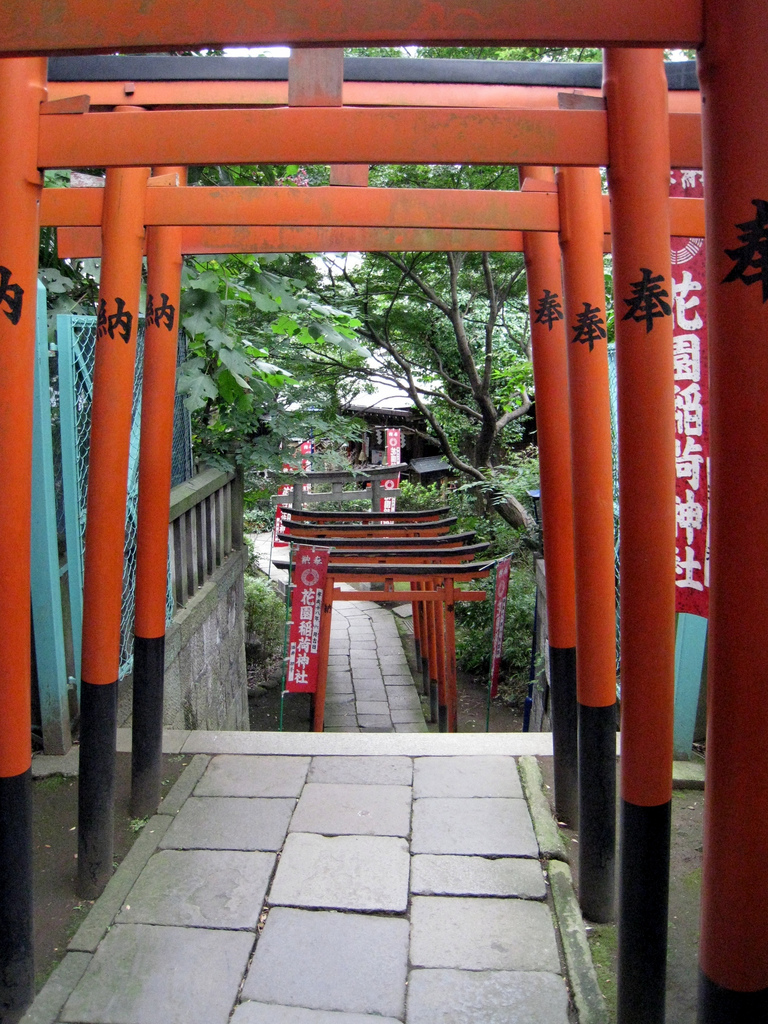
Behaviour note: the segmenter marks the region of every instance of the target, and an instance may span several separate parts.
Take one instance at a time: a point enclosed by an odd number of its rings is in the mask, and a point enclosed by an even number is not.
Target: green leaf
[[[245,356],[239,351],[222,348],[219,353],[219,357],[222,363],[238,380],[242,387],[246,388],[249,386],[244,378],[251,377],[253,372],[252,368]]]
[[[178,385],[178,392],[185,395],[184,404],[190,412],[204,407],[208,399],[212,400],[218,397],[219,392],[215,382],[206,374],[198,373],[194,375],[184,375],[179,378]]]

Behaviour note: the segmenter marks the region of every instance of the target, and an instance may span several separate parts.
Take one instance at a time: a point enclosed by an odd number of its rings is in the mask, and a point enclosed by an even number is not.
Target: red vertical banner
[[[506,607],[512,555],[508,555],[498,561],[496,571],[492,653],[490,682],[491,686],[491,698],[496,697],[498,693],[498,684],[504,631],[506,616]]]
[[[705,276],[705,241],[701,238],[678,238],[672,238],[673,328],[676,427],[676,510],[677,532],[676,555],[676,610],[707,617],[709,600],[709,403]],[[703,173],[699,170],[674,170],[671,176],[670,196],[703,199]]]
[[[286,677],[286,691],[294,693],[315,693],[317,686],[319,663],[319,642],[322,599],[327,573],[329,550],[299,545],[295,550],[295,558],[292,570],[291,589],[291,617],[288,644],[288,653]]]
[[[401,457],[401,433],[399,429],[386,429],[386,462],[388,466],[399,465]],[[393,494],[380,498],[380,512],[394,512],[396,508],[396,495]],[[399,472],[392,477],[382,481],[382,487],[388,490],[396,491],[399,485]]]
[[[273,535],[273,547],[286,547],[290,544],[283,539],[284,528],[282,520],[284,509],[290,508],[290,504],[286,505],[278,503],[276,507],[274,528]],[[288,484],[283,484],[278,487],[278,498],[291,495],[293,490],[292,485]],[[283,470],[290,471],[295,468],[283,463]]]

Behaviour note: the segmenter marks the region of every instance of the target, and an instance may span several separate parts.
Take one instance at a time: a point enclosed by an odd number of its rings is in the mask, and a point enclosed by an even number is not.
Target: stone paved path
[[[410,672],[392,610],[366,602],[337,602],[333,609],[326,702],[325,731],[427,732],[427,728],[420,699]]]
[[[431,741],[440,749],[480,749],[475,738],[424,736],[284,736],[279,741],[290,754],[196,754],[70,944],[70,950],[24,1021],[33,1024],[305,1024],[568,1024],[568,998],[536,840],[513,757],[501,754],[418,756],[402,753],[360,755],[364,748],[423,751]],[[209,734],[208,749],[221,749],[220,739],[236,737],[226,749],[264,749],[263,734]],[[192,734],[185,747],[205,750],[204,734]]]

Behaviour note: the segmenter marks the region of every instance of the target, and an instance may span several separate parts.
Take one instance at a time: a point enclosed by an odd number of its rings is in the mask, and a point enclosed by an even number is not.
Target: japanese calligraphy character
[[[308,654],[310,650],[310,640],[305,637],[299,641],[297,649],[300,653]],[[308,635],[311,635],[311,625],[310,630]]]
[[[108,316],[106,302],[103,298],[100,303],[97,321],[97,338],[101,338],[107,333],[113,340],[117,332],[126,344],[130,342],[133,320],[133,314],[125,308],[126,304],[122,298],[116,296],[115,301],[117,312]]]
[[[304,669],[298,669],[295,673],[294,678],[294,682],[299,685],[307,685],[309,681],[307,673]]]
[[[311,636],[312,630],[312,626],[311,621],[301,621],[298,628],[299,636],[302,637],[306,637]]]
[[[676,495],[676,520],[678,529],[685,530],[687,542],[690,546],[693,542],[694,532],[702,528],[704,510],[702,505],[695,501],[694,491],[686,490],[686,500],[682,501],[680,497]]]
[[[308,604],[303,606],[299,609],[300,613],[300,620],[312,622],[314,617],[314,610],[312,606]]]
[[[322,565],[323,560],[321,556],[317,555],[319,556],[315,556],[314,563],[316,565]]]
[[[310,606],[314,604],[315,598],[315,593],[311,590],[304,590],[301,595],[301,604],[305,606],[309,605]]]
[[[671,315],[671,306],[665,301],[668,296],[668,292],[660,286],[664,279],[663,275],[652,276],[652,271],[647,268],[641,268],[641,281],[631,282],[631,287],[634,293],[632,298],[623,300],[629,308],[622,319],[640,322],[645,321],[647,333],[651,331],[654,319]]]
[[[696,296],[688,297],[691,292],[701,291],[702,283],[693,280],[692,274],[688,271],[683,271],[682,281],[678,282],[672,279],[675,314],[678,326],[683,330],[696,331],[702,329],[703,322],[697,311],[690,320],[686,315],[686,311],[700,305],[700,299]]]
[[[534,322],[545,324],[551,332],[554,322],[564,319],[562,307],[559,301],[559,295],[556,293],[551,293],[548,289],[544,289],[544,294],[540,297],[536,311]]]
[[[688,380],[699,383],[701,378],[700,340],[695,334],[677,335],[673,340],[674,380]]]
[[[686,389],[676,388],[675,403],[676,427],[677,433],[689,436],[701,436],[703,431],[703,409],[701,403],[701,392],[698,383],[692,383]]]
[[[703,584],[693,578],[695,570],[701,569],[701,563],[696,560],[694,556],[694,549],[688,545],[685,549],[685,560],[681,559],[678,551],[676,548],[676,574],[684,574],[683,579],[675,580],[677,587],[693,589],[700,591],[704,589]]]
[[[8,306],[7,310],[3,309],[4,314],[14,326],[18,324],[22,313],[24,289],[17,284],[10,284],[12,272],[4,266],[0,266],[0,307],[4,302]]]
[[[305,654],[299,654],[296,659],[296,663],[299,668],[307,668],[310,662],[310,658]]]
[[[704,462],[702,446],[696,443],[692,437],[685,437],[685,449],[682,449],[682,442],[677,438],[675,442],[676,452],[676,477],[682,479],[689,479],[694,492],[699,490],[701,468]]]
[[[594,349],[594,340],[607,337],[604,321],[600,315],[602,311],[599,307],[593,307],[589,302],[584,302],[584,311],[576,315],[576,324],[571,326],[575,336],[571,342],[588,343],[590,352]]]
[[[683,188],[695,188],[697,184],[697,176],[703,184],[703,171],[697,170],[682,170],[681,175],[681,183]]]
[[[173,327],[175,316],[175,307],[169,303],[168,297],[165,293],[161,293],[161,304],[155,307],[153,295],[148,294],[145,316],[147,323],[154,322],[156,327],[160,327],[163,321],[167,330],[171,331]]]
[[[311,560],[311,556],[309,555],[302,555],[300,560],[302,564],[309,564]]]
[[[734,266],[722,281],[724,283],[740,280],[747,286],[762,281],[762,302],[768,301],[768,201],[756,199],[751,201],[758,212],[754,220],[735,225],[742,232],[737,238],[745,244],[737,248],[725,251],[726,255],[734,261]],[[756,273],[747,273],[752,268]]]

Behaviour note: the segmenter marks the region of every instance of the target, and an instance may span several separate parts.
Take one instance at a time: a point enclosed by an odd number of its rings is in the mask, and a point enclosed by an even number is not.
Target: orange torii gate
[[[753,1021],[765,1015],[768,998],[768,876],[760,859],[768,837],[768,700],[758,667],[767,644],[768,536],[756,525],[765,521],[768,418],[762,384],[768,377],[768,355],[762,342],[768,329],[768,273],[762,243],[768,223],[764,139],[755,132],[766,98],[765,14],[763,0],[626,3],[598,0],[582,3],[479,0],[470,16],[457,2],[381,2],[372,9],[351,1],[286,3],[236,11],[211,0],[189,6],[169,0],[140,11],[124,0],[99,11],[86,0],[61,0],[52,18],[43,1],[7,3],[3,53],[45,54],[58,51],[150,50],[225,42],[323,44],[425,41],[700,46],[709,252],[708,280],[712,357],[712,598],[709,681],[710,707],[701,972],[701,1021]],[[6,137],[14,141],[0,156],[9,217],[0,226],[0,263],[4,267],[0,358],[11,398],[0,406],[4,491],[0,515],[0,565],[7,585],[0,600],[0,705],[7,728],[0,741],[3,834],[24,840],[29,788],[25,698],[28,691],[28,568],[17,553],[28,549],[29,438],[33,323],[22,297],[34,287],[39,155],[34,131],[44,88],[44,62],[9,61],[0,71],[0,116]],[[654,347],[628,333],[624,345],[637,356],[618,364],[630,402],[633,437],[619,438],[623,479],[636,481],[624,578],[629,594],[640,593],[658,569],[658,550],[672,577],[666,492],[642,492],[642,484],[669,473],[669,462],[652,421],[669,423],[668,384],[658,388],[664,407],[641,401],[645,376],[662,382],[668,372]],[[626,764],[622,784],[623,808],[643,838],[655,830],[663,848],[671,744],[657,728],[663,705],[657,701],[652,708],[637,705],[624,739]],[[622,615],[623,694],[641,694],[650,672],[653,693],[665,698],[672,673],[666,640],[657,646],[659,621],[666,635],[674,611],[669,595],[649,587],[645,603]],[[3,953],[15,1008],[30,990],[24,907],[3,893]],[[612,238],[618,250],[631,241],[650,252],[649,241],[669,238],[655,219],[644,219],[640,183],[623,179],[616,187],[627,198],[628,220],[616,219]],[[625,919],[620,941],[622,1022],[658,1019],[658,977],[647,974],[632,1003],[625,983],[631,972],[626,941],[633,922]],[[14,853],[15,844],[1,848],[3,873],[23,896],[29,886],[29,864]],[[658,844],[650,843],[634,865],[634,893],[659,874]],[[611,142],[611,165],[631,153],[631,122],[618,118]],[[328,157],[335,162],[368,162],[359,149],[347,143]],[[655,104],[641,141],[665,134]],[[548,154],[522,152],[514,158],[540,164],[560,162]],[[644,756],[654,782],[647,787],[634,777]],[[620,89],[608,103],[608,126],[623,107]],[[497,139],[497,159],[509,159],[510,133]],[[662,205],[655,191],[645,197],[647,209],[657,213]],[[633,80],[631,68],[616,65],[617,82]],[[668,285],[669,268],[645,267]],[[186,161],[189,151],[161,160],[165,165]],[[633,288],[642,268],[634,267],[628,280]],[[644,1012],[652,989],[654,1017]],[[639,361],[644,377],[631,380]],[[325,119],[325,130],[345,119]]]

